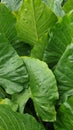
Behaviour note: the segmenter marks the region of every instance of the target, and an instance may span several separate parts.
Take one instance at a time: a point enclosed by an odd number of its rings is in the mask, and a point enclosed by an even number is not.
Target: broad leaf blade
[[[39,39],[39,40],[35,46],[33,48],[31,52],[31,56],[36,58],[40,58],[39,59],[44,61],[52,68],[55,64],[56,66],[56,64],[62,55],[66,48],[68,44],[70,44],[72,40],[72,34],[73,34],[71,30],[72,30],[72,20],[70,20],[72,15],[72,12],[71,14],[59,19],[57,23],[55,25],[50,31],[48,35],[47,34],[43,35],[43,37]]]
[[[57,65],[55,71],[56,78],[58,82],[59,87],[59,91],[61,96],[65,95],[66,97],[69,96],[69,93],[73,94],[73,44],[69,45],[62,56]]]
[[[0,128],[3,130],[38,130],[36,129],[41,130],[45,130],[43,126],[36,121],[33,117],[27,114],[24,115],[20,114],[17,113],[12,111],[8,106],[4,105],[0,105]]]
[[[49,28],[55,23],[56,19],[56,17],[52,12],[42,1],[43,0],[25,0],[22,5],[22,6],[18,12],[17,15],[17,30],[18,34],[22,41],[25,41],[23,42],[28,43],[32,45],[36,43],[41,36],[46,32],[48,31],[48,27]]]
[[[15,50],[13,48],[9,43],[9,41],[3,36],[5,35],[0,34],[0,85],[5,89],[7,93],[12,94],[18,92],[20,92],[24,87],[25,83],[27,84],[28,79],[28,75],[25,67],[22,60],[17,54]]]
[[[24,63],[25,63],[29,74],[30,79],[29,86],[30,84],[31,99],[33,100],[35,109],[36,110],[36,114],[40,117],[43,119],[41,120],[48,121],[52,121],[56,120],[56,113],[54,105],[55,105],[55,102],[58,98],[58,93],[56,83],[55,77],[54,76],[50,69],[48,69],[48,66],[43,62],[39,60],[33,58],[25,57],[24,59],[23,57]]]

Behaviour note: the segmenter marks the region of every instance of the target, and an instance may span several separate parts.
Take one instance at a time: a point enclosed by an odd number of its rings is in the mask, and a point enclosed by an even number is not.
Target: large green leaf
[[[21,39],[22,40],[26,43],[33,44],[35,44],[38,40],[44,33],[48,31],[48,28],[52,26],[52,24],[53,26],[56,20],[56,17],[52,12],[47,6],[47,5],[42,2],[42,0],[25,0],[22,5],[22,6],[18,12],[17,15],[17,30],[18,34]]]
[[[55,78],[52,72],[45,63],[37,59],[32,58],[28,57],[24,57],[23,59],[25,64],[26,64],[27,69],[29,74],[29,87],[30,87],[29,91],[30,97],[33,101],[35,109],[37,116],[41,117],[43,119],[41,120],[48,121],[52,121],[56,120],[56,116],[55,105],[54,107],[55,103],[55,102],[58,98],[58,93],[57,89],[56,82]]]
[[[55,25],[50,31],[48,37],[44,35],[42,39],[41,37],[38,42],[34,47],[32,51],[31,56],[44,60],[47,64],[49,64],[50,67],[54,66],[58,61],[65,50],[68,44],[70,44],[72,40],[71,29],[70,15],[68,15],[64,17],[59,19],[57,23]]]
[[[63,95],[67,97],[69,94],[73,94],[73,44],[72,44],[70,45],[69,45],[63,54],[58,63],[55,70],[56,79],[57,79],[59,87],[60,94],[64,99]]]
[[[9,41],[3,36],[5,35],[0,34],[0,85],[5,89],[7,93],[12,94],[18,92],[20,92],[24,87],[28,80],[28,77],[27,72],[22,60],[17,54],[15,50],[13,48],[9,43]]]
[[[22,4],[22,0],[1,0],[2,3],[6,5],[9,9],[13,11],[17,11],[21,5]]]
[[[73,96],[69,97],[69,99],[61,105],[58,111],[57,116],[57,120],[55,124],[55,130],[72,130],[73,128]]]
[[[17,35],[15,27],[16,21],[16,19],[12,13],[1,3],[0,4],[0,33],[4,33],[11,43],[15,43],[13,42],[17,41]]]
[[[41,0],[43,1],[47,4],[52,11],[59,17],[61,17],[65,15],[64,11],[62,10],[61,3],[63,0]]]
[[[4,105],[0,105],[0,130],[45,130],[45,128],[40,124],[31,116],[27,114],[24,115],[20,114],[17,113],[12,111],[8,106]]]
[[[63,9],[66,10],[64,11],[68,13],[70,10],[73,10],[73,0],[67,0],[63,7]]]

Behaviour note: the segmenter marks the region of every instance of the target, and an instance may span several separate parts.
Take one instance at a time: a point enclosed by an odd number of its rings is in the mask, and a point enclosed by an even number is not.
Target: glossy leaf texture
[[[72,30],[71,25],[72,25],[70,20],[70,18],[71,20],[70,15],[67,15],[62,18],[60,18],[53,28],[51,28],[48,35],[46,34],[42,37],[44,38],[40,38],[38,42],[33,48],[31,52],[31,56],[37,58],[41,59],[47,63],[50,67],[52,67],[57,64],[58,61],[62,55],[65,50],[67,46],[68,45],[70,44],[72,40],[72,36],[71,31]]]
[[[58,82],[58,85],[60,94],[63,98],[63,101],[65,97],[66,99],[68,96],[73,94],[73,70],[72,72],[73,68],[73,44],[70,44],[66,49],[62,56],[57,65],[54,73],[55,73],[56,78]]]
[[[26,65],[28,73],[29,73],[29,77],[30,97],[33,101],[35,109],[37,116],[41,118],[44,121],[52,121],[56,120],[56,114],[55,107],[55,103],[58,98],[58,92],[55,78],[52,72],[48,67],[47,64],[37,59],[32,58],[28,57],[24,57],[23,60]]]
[[[60,107],[57,114],[57,120],[54,126],[55,126],[55,130],[72,130],[73,128],[73,94],[70,98],[69,96],[69,100],[68,98],[67,101],[64,102]]]
[[[10,44],[8,40],[7,40],[3,34],[0,34],[0,84],[8,94],[12,94],[18,92],[19,92],[24,88],[26,88],[23,86],[27,86],[24,84],[27,84],[28,80],[28,76],[27,71],[24,64],[22,60],[17,54],[16,52]]]
[[[11,43],[13,43],[17,41],[17,33],[15,28],[16,20],[15,16],[7,9],[8,8],[4,6],[6,5],[0,4],[0,33],[4,33],[5,35]]]
[[[21,5],[23,0],[1,0],[1,3],[5,4],[8,9],[12,11],[17,11]]]
[[[30,43],[28,44],[34,45],[43,34],[48,31],[48,30],[52,25],[53,27],[53,25],[57,19],[55,15],[53,13],[47,6],[47,5],[42,2],[42,0],[25,0],[22,5],[17,14],[17,24],[16,28],[17,28],[18,35],[22,41],[26,42],[24,43]]]
[[[41,130],[45,130],[45,128],[35,120],[36,119],[31,116],[27,114],[24,115],[20,114],[16,113],[18,112],[14,112],[6,105],[0,105],[0,129],[3,130],[38,130],[36,129]]]
[[[62,17],[66,14],[65,13],[61,6],[62,0],[41,0],[44,1],[55,14],[57,17]]]

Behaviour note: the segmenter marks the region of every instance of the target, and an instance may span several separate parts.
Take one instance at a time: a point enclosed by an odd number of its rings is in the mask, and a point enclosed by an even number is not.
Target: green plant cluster
[[[1,0],[0,5],[0,130],[73,130],[73,0]]]

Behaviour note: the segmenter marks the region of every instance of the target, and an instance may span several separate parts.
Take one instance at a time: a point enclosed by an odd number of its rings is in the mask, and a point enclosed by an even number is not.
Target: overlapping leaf
[[[0,105],[0,129],[3,130],[38,130],[36,129],[41,130],[45,130],[43,126],[36,121],[33,117],[27,114],[24,115],[20,114],[17,113],[12,111],[8,106],[4,105]]]
[[[27,102],[31,96],[30,88],[29,88],[25,90],[20,93],[14,94],[12,97],[12,101],[16,103],[17,105],[18,103],[18,108],[20,113],[23,113],[24,112],[24,108],[25,108]]]
[[[21,5],[22,4],[22,0],[1,0],[1,2],[7,6],[11,11],[17,11]]]
[[[20,92],[24,87],[25,83],[27,83],[28,77],[28,75],[25,67],[22,60],[17,54],[15,50],[13,48],[9,43],[9,41],[5,38],[3,34],[0,34],[0,85],[5,89],[7,93],[12,94],[18,92]]]
[[[61,19],[59,19],[59,20],[55,25],[50,31],[48,37],[44,35],[43,38],[42,37],[34,47],[32,50],[31,56],[44,60],[47,64],[49,64],[50,67],[54,66],[58,61],[65,50],[68,44],[70,44],[72,40],[71,27],[70,14],[68,17],[68,15],[64,17]]]
[[[41,36],[46,32],[47,32],[49,27],[50,27],[55,23],[56,19],[56,17],[52,12],[42,1],[43,0],[25,0],[22,5],[22,6],[18,12],[17,15],[17,30],[18,34],[21,39],[22,40],[26,43],[28,43],[32,45],[36,43]]]
[[[65,50],[68,44],[70,44],[72,40],[70,26],[70,24],[67,17],[65,16],[64,18],[59,21],[50,33],[50,36],[49,43],[48,43],[45,51],[44,60],[46,62],[49,64],[54,64],[52,65],[56,64],[59,59]]]
[[[61,5],[62,0],[41,0],[43,1],[47,4],[52,11],[59,17],[63,17],[65,14],[65,13],[62,8]]]
[[[68,93],[73,94],[73,44],[72,44],[70,45],[69,45],[62,56],[57,65],[55,71],[56,78],[58,82],[59,87],[59,91],[62,97],[64,94],[66,97],[70,94]]]
[[[72,0],[68,0],[64,5],[63,8],[67,14],[65,14],[61,6],[65,1],[61,0],[11,0],[13,1],[7,0],[1,0],[0,7],[0,130],[37,130],[45,130],[41,124],[42,121],[48,122],[52,122],[56,121],[54,130],[72,130],[73,128],[73,71],[73,44],[70,43],[73,41],[73,12],[72,8],[73,4]],[[31,104],[34,110],[34,116],[41,120],[40,124],[36,122],[36,121],[31,115],[25,114],[28,103],[32,100]],[[59,105],[57,109],[55,110],[55,105],[59,95],[58,94],[57,85],[58,83],[58,87],[60,96]],[[52,69],[53,65],[55,70],[53,74],[46,64],[47,63]],[[11,110],[10,107],[15,111],[20,112],[24,114],[19,114]],[[26,57],[23,55],[30,55],[30,51],[32,57]],[[17,37],[17,32],[20,39],[20,41]],[[13,14],[11,11],[17,11]],[[57,121],[56,118],[56,111],[57,110]],[[12,43],[13,47],[9,44]],[[23,57],[19,57],[18,54]],[[37,59],[31,58],[34,57]],[[56,80],[57,80],[57,84],[56,85]],[[29,110],[26,111],[29,112]],[[56,79],[55,78],[56,75]]]
[[[69,98],[69,99],[63,103],[60,107],[58,111],[57,118],[57,120],[55,124],[55,130],[72,130],[73,128],[73,96],[72,96],[70,97]]]
[[[24,59],[23,57],[24,62],[26,65],[29,75],[30,81],[29,80],[30,93],[30,97],[33,101],[36,112],[38,116],[42,118],[42,120],[47,121],[54,121],[56,118],[56,113],[54,105],[55,105],[55,102],[58,98],[58,93],[57,89],[56,82],[55,78],[52,72],[47,66],[45,63],[39,60],[32,58],[25,57]]]

